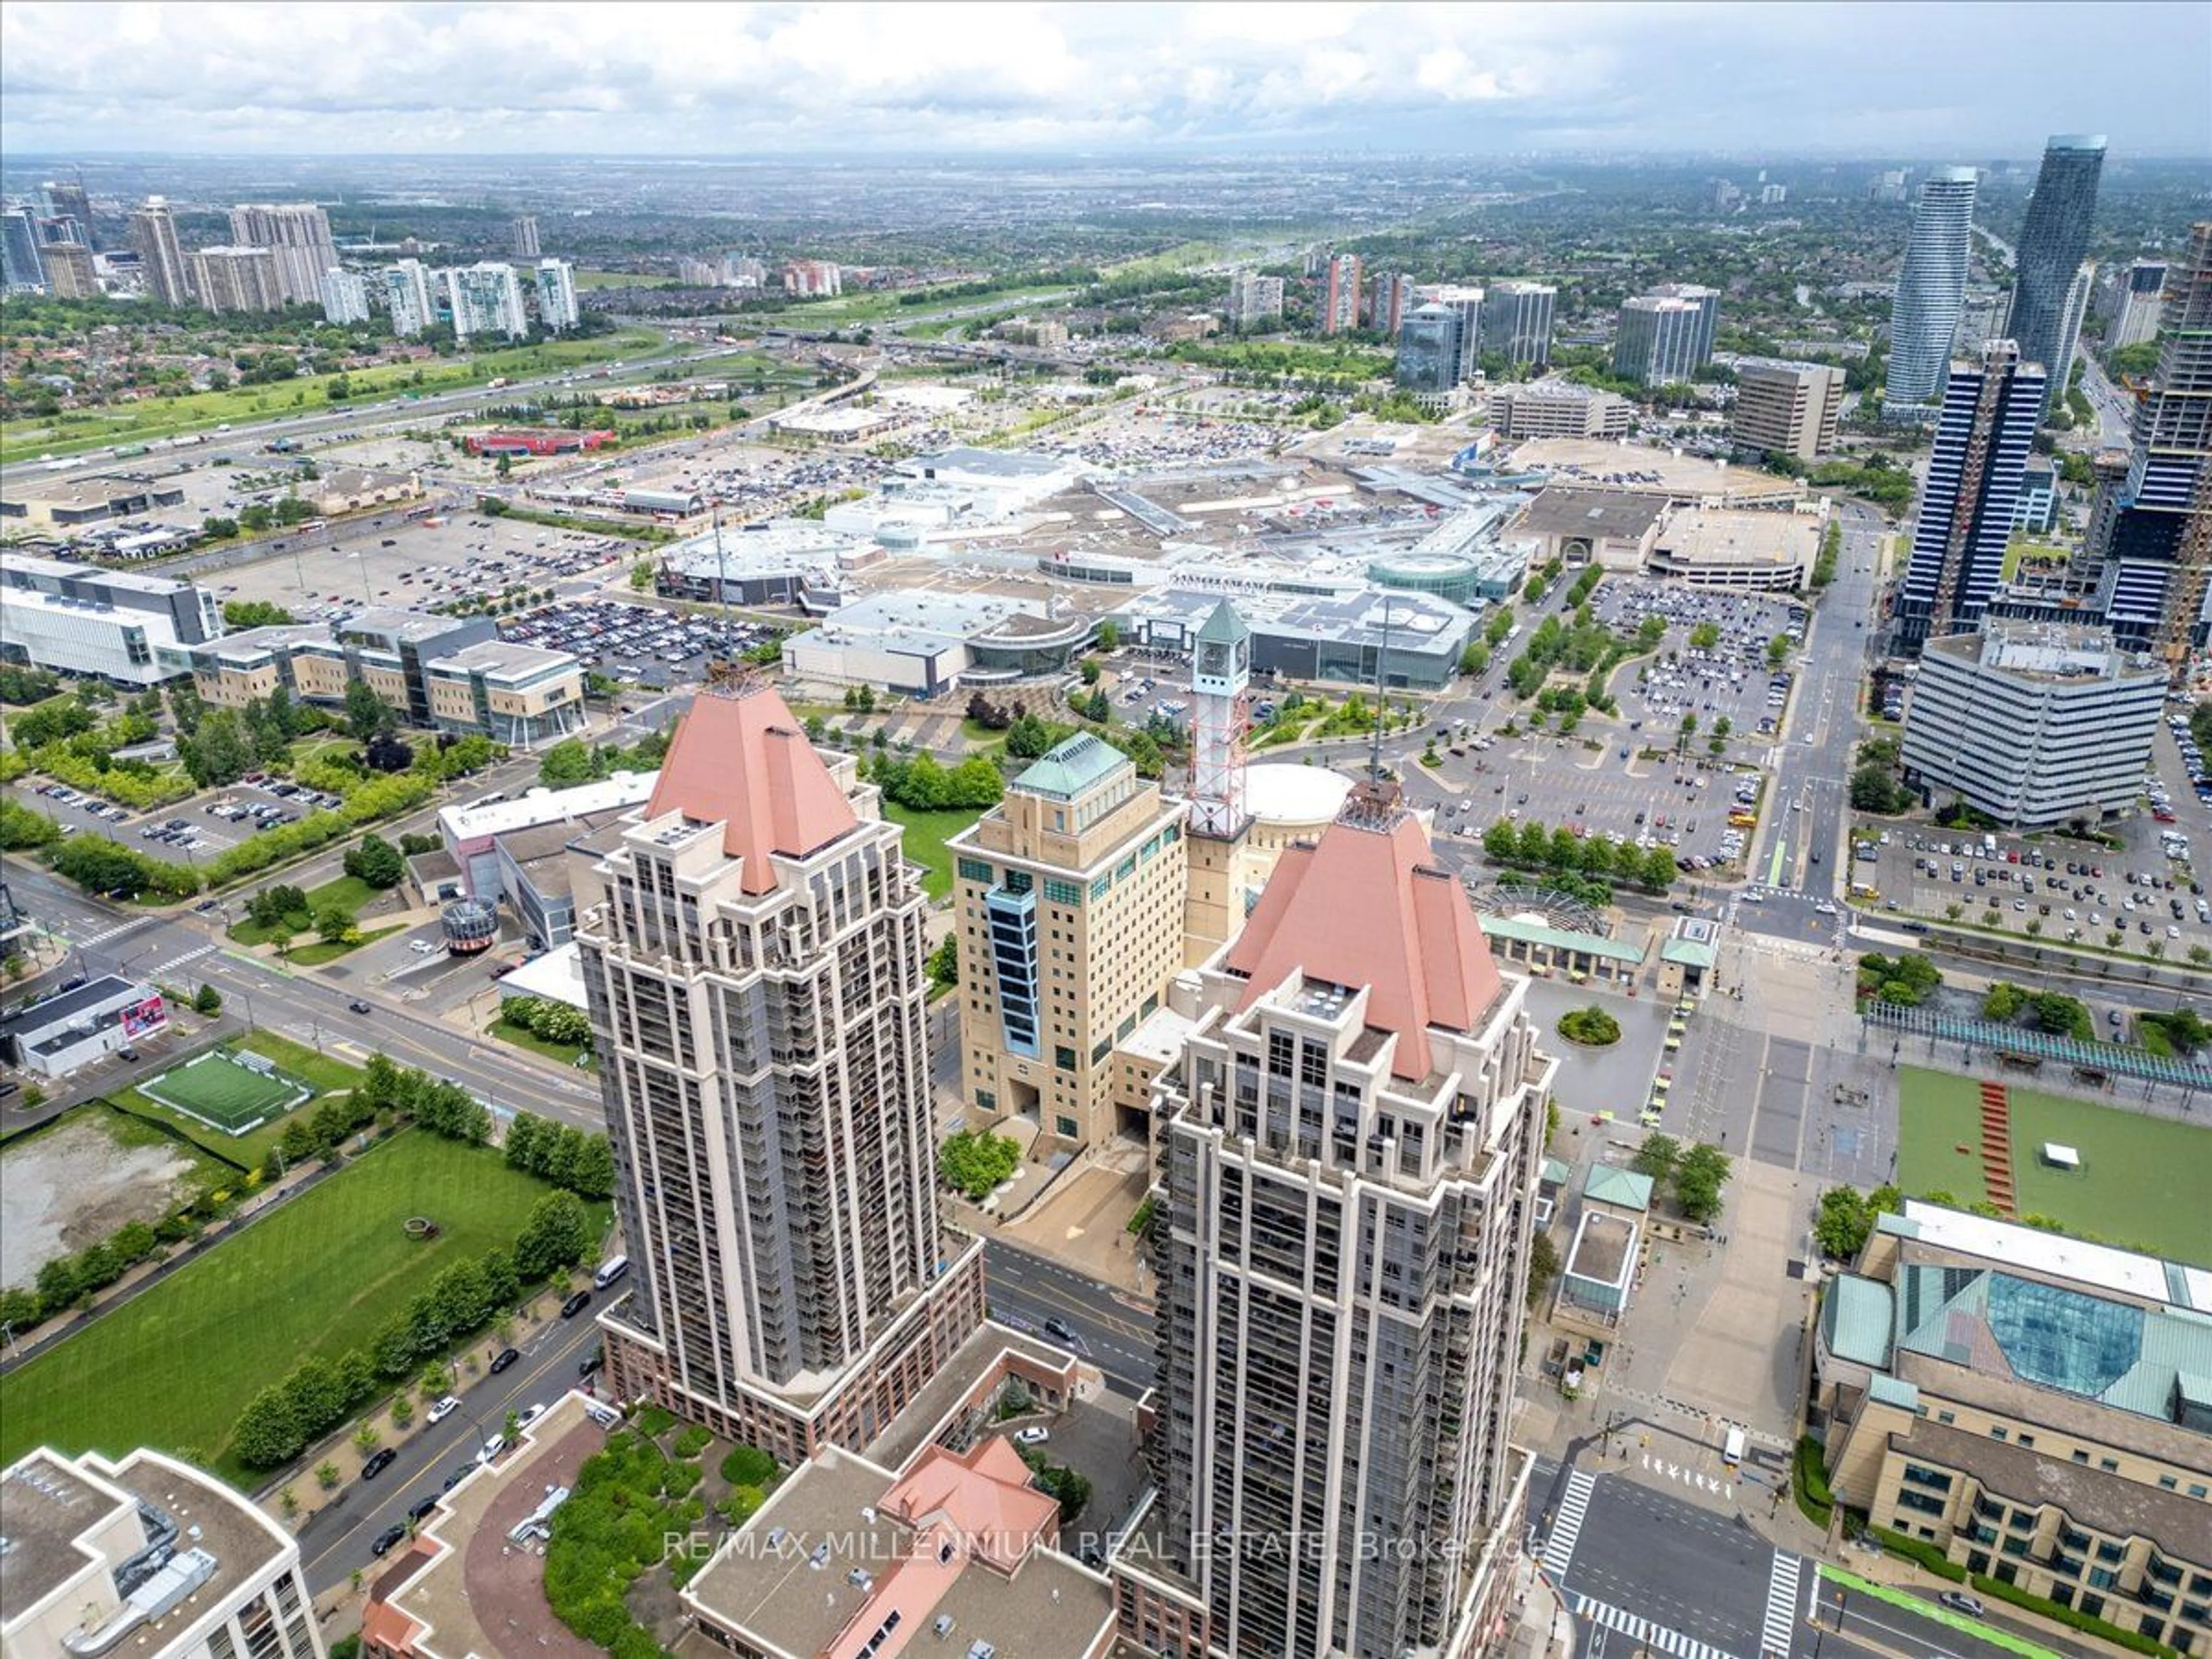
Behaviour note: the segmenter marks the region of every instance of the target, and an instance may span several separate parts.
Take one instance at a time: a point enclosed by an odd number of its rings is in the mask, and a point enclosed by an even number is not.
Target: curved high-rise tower
[[[2044,365],[2051,387],[2063,397],[2069,365],[2060,358],[2063,347],[2069,356],[2072,341],[2066,337],[2069,295],[2087,252],[2106,143],[2103,135],[2058,135],[2048,142],[2016,252],[2016,274],[2007,331],[2019,346],[2022,362]]]
[[[1942,391],[1958,324],[1967,272],[1977,174],[1972,167],[1936,169],[1923,185],[1893,301],[1889,362],[1883,404],[1884,416],[1908,418],[1929,417]]]

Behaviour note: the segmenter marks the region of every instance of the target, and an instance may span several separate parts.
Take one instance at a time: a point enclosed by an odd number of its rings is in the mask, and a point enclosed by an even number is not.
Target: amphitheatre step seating
[[[1985,1079],[1980,1085],[1982,1135],[1981,1152],[1985,1187],[1990,1201],[2008,1217],[2015,1213],[2011,1153],[2010,1115],[2006,1089],[2002,1083]]]

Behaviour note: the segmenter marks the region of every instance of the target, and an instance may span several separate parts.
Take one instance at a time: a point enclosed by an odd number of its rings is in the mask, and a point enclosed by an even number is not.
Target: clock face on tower
[[[1218,679],[1228,678],[1231,671],[1231,653],[1229,645],[1220,642],[1206,642],[1199,647],[1197,672],[1206,677]]]

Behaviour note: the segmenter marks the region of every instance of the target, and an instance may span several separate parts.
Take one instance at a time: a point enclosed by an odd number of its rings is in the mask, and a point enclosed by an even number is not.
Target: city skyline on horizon
[[[2212,12],[2152,1],[2100,9],[2100,28],[2057,57],[2032,27],[1987,35],[1978,8],[1939,3],[1886,12],[1926,48],[1900,58],[1894,29],[1867,30],[1857,10],[1819,4],[1766,14],[1699,5],[1430,8],[1388,3],[1299,7],[1027,5],[637,7],[611,14],[580,6],[343,4],[289,16],[238,5],[61,6],[30,0],[0,15],[0,144],[15,155],[385,157],[529,155],[671,159],[902,155],[957,156],[1645,155],[2033,157],[2050,130],[2111,131],[2122,155],[2203,157],[2202,70],[2212,59]],[[179,131],[197,135],[191,153],[159,146]],[[2173,50],[2143,52],[2150,33],[2166,34]]]

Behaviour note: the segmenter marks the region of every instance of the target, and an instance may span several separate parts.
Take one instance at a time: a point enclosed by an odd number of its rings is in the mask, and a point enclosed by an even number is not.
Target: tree
[[[356,740],[366,743],[380,732],[392,731],[397,720],[393,712],[363,679],[349,680],[343,699],[344,720],[349,732]]]
[[[948,1186],[979,1202],[1011,1176],[1019,1164],[1020,1147],[1015,1140],[978,1129],[963,1131],[947,1137],[939,1147],[939,1172]]]
[[[588,1220],[582,1201],[574,1194],[561,1190],[545,1196],[533,1206],[516,1241],[514,1259],[516,1271],[525,1281],[535,1281],[582,1261],[590,1247]]]
[[[222,1006],[222,1000],[220,993],[213,984],[204,982],[192,999],[192,1005],[196,1012],[205,1017],[213,1018],[219,1014]]]
[[[1673,1137],[1654,1131],[1646,1137],[1637,1151],[1631,1166],[1634,1171],[1650,1176],[1656,1182],[1663,1181],[1674,1170],[1681,1154],[1680,1144]]]
[[[1722,1192],[1731,1170],[1727,1155],[1714,1146],[1700,1142],[1684,1152],[1674,1169],[1674,1188],[1677,1204],[1687,1219],[1700,1224],[1709,1224],[1719,1213],[1722,1205]]]
[[[326,943],[346,944],[357,937],[355,918],[343,905],[332,904],[326,907],[314,915],[314,926],[319,937]]]
[[[568,1172],[568,1184],[572,1190],[585,1200],[599,1200],[611,1197],[614,1190],[616,1173],[609,1138],[604,1133],[583,1135],[578,1143]]]
[[[404,862],[398,848],[372,832],[345,854],[342,863],[345,873],[381,890],[396,886],[404,876]]]
[[[1711,621],[1697,624],[1690,633],[1688,641],[1692,649],[1708,651],[1718,646],[1722,634],[1717,624]]]
[[[293,613],[269,600],[233,599],[225,602],[222,608],[222,619],[227,627],[240,629],[289,624],[295,621]]]
[[[941,991],[952,988],[958,984],[958,954],[957,933],[950,932],[927,959],[925,966],[933,991]]]
[[[540,781],[550,787],[561,787],[592,781],[599,774],[591,748],[579,738],[565,738],[545,750],[540,757]]]
[[[247,1467],[260,1469],[274,1468],[291,1461],[304,1449],[306,1437],[301,1428],[288,1387],[273,1383],[262,1389],[252,1397],[232,1428],[232,1445],[236,1456]]]
[[[1096,642],[1100,651],[1109,653],[1118,649],[1120,642],[1120,629],[1118,623],[1109,619],[1100,623],[1096,632]]]

